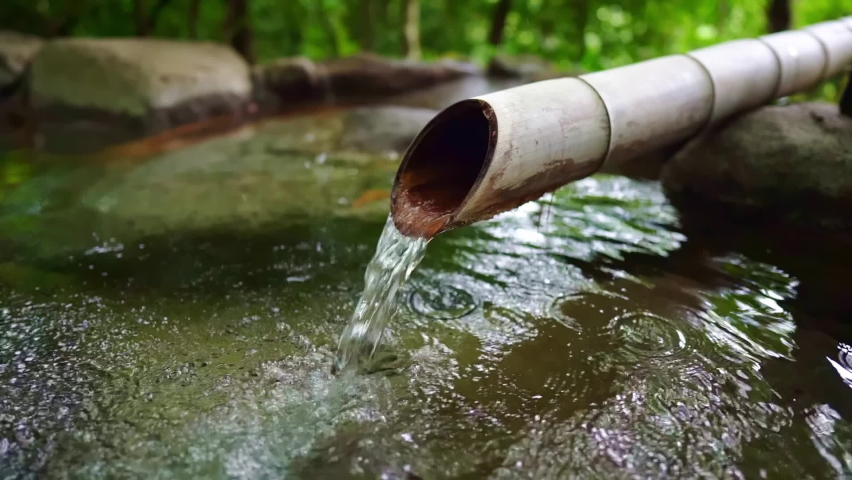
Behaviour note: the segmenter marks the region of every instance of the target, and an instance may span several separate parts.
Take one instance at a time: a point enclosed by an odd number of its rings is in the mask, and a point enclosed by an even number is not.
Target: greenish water
[[[399,293],[400,310],[384,330],[382,366],[357,375],[331,375],[337,346],[362,294],[365,272],[387,220],[387,200],[353,207],[363,192],[389,187],[398,158],[385,152],[317,151],[282,144],[284,126],[272,124],[143,160],[33,159],[19,152],[0,159],[0,445],[0,478],[845,478],[852,472],[852,369],[844,346],[852,337],[851,308],[846,296],[852,256],[848,240],[753,226],[737,226],[706,211],[680,215],[654,183],[603,175],[587,178],[494,219],[436,237]]]

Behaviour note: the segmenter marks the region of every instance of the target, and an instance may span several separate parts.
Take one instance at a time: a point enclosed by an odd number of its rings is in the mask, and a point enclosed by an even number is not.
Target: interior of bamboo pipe
[[[478,100],[470,99],[454,104],[443,111],[431,121],[411,144],[400,167],[394,186],[391,202],[391,211],[397,230],[406,235],[430,238],[444,229],[459,210],[481,174],[487,168],[493,148],[492,140],[496,137],[496,120],[490,106]]]

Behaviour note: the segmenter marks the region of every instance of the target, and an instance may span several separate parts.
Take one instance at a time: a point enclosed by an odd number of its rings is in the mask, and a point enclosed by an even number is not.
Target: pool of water
[[[387,152],[321,152],[279,144],[284,126],[274,123],[148,157],[46,158],[26,152],[9,152],[0,157],[0,478],[69,478],[838,478],[852,474],[852,369],[850,303],[844,299],[852,260],[849,240],[767,226],[738,225],[711,211],[678,212],[655,183],[608,175],[590,177],[486,222],[449,232],[434,239],[401,293],[400,311],[385,330],[381,367],[354,375],[331,375],[337,344],[364,287],[364,273],[387,217],[386,197],[399,157]]]

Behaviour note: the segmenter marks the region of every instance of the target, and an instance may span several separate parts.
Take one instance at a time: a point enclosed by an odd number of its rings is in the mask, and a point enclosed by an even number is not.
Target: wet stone
[[[143,137],[182,125],[221,116],[242,117],[250,111],[252,87],[248,64],[230,47],[212,42],[174,41],[159,39],[125,38],[121,39],[61,38],[47,42],[32,61],[28,90],[37,127],[37,143],[41,148],[59,152],[91,152],[108,145]]]

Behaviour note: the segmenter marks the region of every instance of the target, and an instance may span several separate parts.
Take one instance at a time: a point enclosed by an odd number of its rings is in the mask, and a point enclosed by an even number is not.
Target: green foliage
[[[751,37],[766,33],[768,0],[694,0],[678,2],[662,0],[513,0],[505,25],[503,43],[498,47],[507,53],[539,55],[566,69],[596,70],[696,48],[736,38]],[[371,50],[384,55],[399,56],[404,52],[403,28],[405,0],[248,0],[257,60],[263,62],[282,56],[304,55],[315,59]],[[183,39],[192,37],[191,14],[193,0],[6,0],[0,3],[1,27],[43,35],[128,36],[136,34],[141,14],[149,17],[159,3],[164,3],[150,34],[154,36]],[[485,63],[498,49],[488,42],[498,1],[419,0],[421,43],[425,58],[453,56]],[[229,0],[196,0],[199,7],[195,29],[200,40],[228,41],[226,23]],[[792,0],[793,28],[851,14],[847,0]]]

